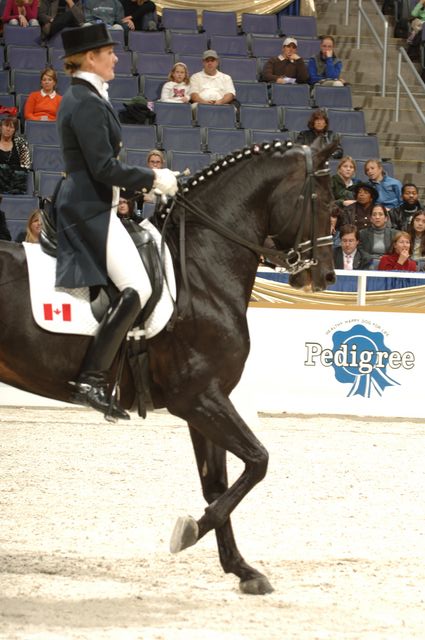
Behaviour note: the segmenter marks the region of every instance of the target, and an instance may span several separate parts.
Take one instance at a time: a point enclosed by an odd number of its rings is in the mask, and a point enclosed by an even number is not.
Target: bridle
[[[222,236],[254,252],[259,256],[264,256],[272,262],[283,266],[291,274],[295,274],[318,264],[317,249],[332,244],[333,240],[332,235],[316,237],[317,210],[317,195],[315,187],[316,178],[330,174],[329,168],[320,169],[315,171],[313,165],[313,155],[310,146],[302,145],[306,166],[306,178],[301,192],[296,203],[302,205],[302,210],[299,219],[299,223],[293,248],[287,250],[271,249],[242,238],[227,226],[219,222],[186,198],[181,189],[177,194],[167,209],[167,221],[163,224],[165,228],[176,204],[182,205],[179,211],[180,219],[180,250],[184,255],[185,217],[186,212],[190,213],[196,218],[202,221],[205,226],[215,231]],[[310,240],[301,242],[309,200],[311,204]],[[283,224],[280,231],[269,237],[278,238],[284,228]],[[205,180],[205,176],[200,175],[197,181],[201,182]],[[221,162],[223,167],[229,161],[225,159]],[[197,182],[192,180],[191,185],[195,186]]]

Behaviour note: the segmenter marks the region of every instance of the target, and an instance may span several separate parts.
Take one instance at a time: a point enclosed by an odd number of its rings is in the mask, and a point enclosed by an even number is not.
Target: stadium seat
[[[167,76],[171,69],[174,63],[174,55],[169,53],[163,53],[159,54],[151,53],[135,53],[135,70],[141,75],[163,75]]]
[[[252,58],[230,57],[223,57],[220,61],[220,70],[225,73],[231,76],[233,82],[237,81],[254,82],[257,80],[257,65],[256,60]]]
[[[158,128],[158,140],[161,148],[168,150],[199,152],[203,150],[203,141],[202,136],[203,132],[199,127],[187,126],[166,126],[160,125]]]
[[[299,131],[307,129],[307,124],[310,118],[313,111],[311,108],[291,108],[285,107],[283,110],[283,116],[284,128],[289,131]]]
[[[0,46],[0,68],[3,69],[5,61],[4,48],[4,46]]]
[[[8,93],[9,91],[10,76],[8,70],[2,70],[4,69],[0,70],[0,92],[3,93]]]
[[[44,170],[57,172],[64,171],[64,163],[62,153],[58,146],[38,145],[32,145],[32,165],[34,171]]]
[[[19,94],[23,94],[27,95],[32,92],[40,89],[40,72],[33,70],[12,69],[10,79],[11,91],[17,95]]]
[[[203,52],[208,48],[208,39],[206,33],[185,33],[171,32],[169,36],[169,48],[171,52],[178,53],[182,55],[197,55],[200,62],[201,61]]]
[[[56,122],[52,121],[28,120],[25,123],[25,135],[29,144],[33,145],[34,144],[48,145],[59,146],[59,140]]]
[[[293,137],[290,131],[280,131],[258,130],[254,129],[249,132],[250,134],[250,139],[252,144],[256,143],[260,144],[263,142],[271,142],[275,140],[279,140],[283,142],[288,140],[292,140]]]
[[[37,195],[41,198],[50,198],[53,194],[55,190],[56,185],[63,175],[63,172],[44,171],[40,170],[36,172],[35,179],[35,188]]]
[[[189,126],[192,125],[192,108],[190,104],[186,103],[175,103],[155,102],[156,124],[159,125]]]
[[[49,47],[48,50],[48,62],[56,71],[63,70],[63,60],[61,56],[63,56],[64,52],[63,48],[59,48]]]
[[[268,37],[256,35],[252,35],[249,39],[249,43],[251,52],[254,57],[263,57],[267,58],[277,56],[281,53],[282,49],[283,39],[279,37]]]
[[[15,97],[13,94],[5,93],[0,93],[0,105],[3,106],[16,106],[15,103]]]
[[[219,155],[225,155],[248,145],[249,141],[247,131],[240,129],[228,130],[230,129],[222,129],[206,128],[206,145],[209,152]]]
[[[168,151],[167,154],[168,166],[171,170],[183,172],[185,169],[189,169],[192,175],[210,164],[212,160],[211,154],[207,153],[182,152],[176,151]]]
[[[370,158],[380,158],[380,154],[378,138],[374,135],[341,135],[341,143],[344,155],[348,155],[357,160],[366,160]]]
[[[130,30],[128,34],[128,47],[130,51],[144,53],[158,53],[162,54],[167,52],[167,45],[164,31],[154,31],[150,32],[146,31],[132,31]],[[123,53],[121,51],[118,57]]]
[[[166,76],[153,76],[147,75],[145,76],[140,76],[140,91],[148,101],[156,101],[160,99],[162,88],[167,81],[168,80]]]
[[[366,125],[364,112],[360,111],[354,111],[334,110],[328,109],[329,129],[342,134],[366,134]]]
[[[317,85],[314,88],[314,101],[317,106],[321,108],[323,107],[341,109],[352,109],[352,99],[351,88],[350,86],[336,87]]]
[[[279,17],[279,24],[280,32],[286,36],[305,37],[317,37],[317,19],[313,16],[290,16],[281,14]]]
[[[274,106],[268,107],[264,107],[249,105],[241,105],[240,110],[240,128],[262,130],[278,130],[282,129],[282,123],[281,108]]]
[[[133,55],[131,51],[125,50],[118,53],[118,60],[114,68],[115,74],[124,74],[129,75],[133,74],[134,70],[134,66]],[[63,61],[62,66],[63,68]]]
[[[33,210],[39,207],[39,200],[37,197],[28,195],[3,195],[1,206],[1,208],[5,213],[8,227],[11,233],[13,241],[17,239],[18,234],[25,230],[28,219]]]
[[[299,107],[303,107],[308,108],[310,105],[310,87],[306,84],[283,84],[271,83],[271,104],[277,105]]]
[[[223,11],[214,11],[204,10],[202,13],[202,24],[203,28],[208,35],[208,37],[215,35],[229,35],[238,36],[238,30],[236,13],[232,11],[227,12]]]
[[[297,40],[298,44],[297,52],[306,62],[311,57],[319,53],[320,49],[320,41],[318,38],[314,38],[302,39],[300,38]]]
[[[56,88],[57,92],[61,95],[63,95],[69,86],[71,81],[71,77],[67,74],[63,72],[57,74],[57,84]]]
[[[13,71],[19,69],[26,70],[36,70],[39,74],[47,65],[47,49],[45,48],[33,46],[8,45],[6,48],[6,55],[7,63]]]
[[[162,25],[164,29],[172,31],[185,32],[183,31],[194,32],[198,32],[198,21],[196,9],[180,9],[164,8],[162,14]]]
[[[145,149],[149,150],[157,146],[157,134],[155,125],[138,125],[122,124],[122,138],[123,146],[128,149]]]
[[[249,53],[248,43],[246,35],[233,36],[223,35],[213,35],[210,39],[210,48],[216,51],[220,57],[223,56],[232,56],[247,57]]]
[[[147,162],[147,157],[150,150],[146,150],[127,149],[124,154],[123,159],[128,165],[133,166],[146,166]]]
[[[39,26],[33,27],[20,28],[9,24],[3,24],[3,38],[5,46],[11,45],[36,46],[40,46],[40,30]]]
[[[189,74],[191,75],[202,70],[202,61],[201,56],[197,55],[182,54],[176,53],[175,56],[175,62],[183,62],[188,68]]]
[[[263,34],[271,36],[279,34],[279,30],[277,18],[277,14],[264,14],[242,13],[241,27],[243,32],[247,34]]]
[[[240,104],[254,104],[267,106],[269,102],[268,91],[267,85],[265,83],[255,82],[234,82],[237,98]]]
[[[233,105],[196,104],[196,114],[195,116],[198,126],[202,127],[225,128],[232,129],[236,127],[236,111]]]
[[[115,100],[120,99],[129,99],[133,98],[139,94],[139,81],[138,77],[134,76],[124,76],[126,75],[119,76],[117,75],[109,84],[109,88],[108,92],[110,98]]]

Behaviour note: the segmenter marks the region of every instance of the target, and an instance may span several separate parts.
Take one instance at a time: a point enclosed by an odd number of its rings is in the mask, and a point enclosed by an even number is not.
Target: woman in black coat
[[[1,210],[0,211],[0,240],[5,240],[10,241],[11,239],[11,235],[7,226],[6,217],[5,213]],[[0,194],[0,204],[2,200],[2,197]]]
[[[62,32],[66,71],[72,75],[72,81],[62,100],[58,116],[58,131],[65,164],[66,176],[61,185],[56,200],[58,247],[56,286],[71,288],[105,285],[109,278],[121,293],[104,317],[84,359],[81,372],[74,386],[73,401],[107,413],[109,409],[108,372],[127,331],[151,295],[150,281],[133,241],[117,216],[120,188],[136,191],[154,189],[165,195],[174,195],[177,190],[176,177],[167,169],[154,170],[125,165],[117,158],[122,145],[120,123],[108,99],[106,82],[114,78],[114,67],[117,61],[113,48],[114,44],[105,25],[99,23],[89,26]],[[112,417],[129,419],[128,414],[114,401],[112,408]]]
[[[319,109],[313,112],[308,123],[308,129],[299,132],[296,141],[297,143],[310,146],[317,140],[324,146],[339,138],[338,135],[329,129],[329,122],[327,114]],[[339,145],[335,152],[332,154],[332,158],[337,159],[341,158],[343,154],[342,147]]]

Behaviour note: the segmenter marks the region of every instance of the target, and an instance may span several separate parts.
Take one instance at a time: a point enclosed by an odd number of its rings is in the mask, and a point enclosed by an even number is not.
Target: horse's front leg
[[[208,440],[189,425],[190,432],[201,482],[204,498],[210,504],[225,492],[228,488],[228,483],[225,450]],[[266,577],[247,563],[238,550],[233,532],[230,517],[224,524],[215,530],[217,540],[220,562],[225,573],[234,573],[240,580],[240,588],[243,593],[262,594],[273,592],[273,588]]]

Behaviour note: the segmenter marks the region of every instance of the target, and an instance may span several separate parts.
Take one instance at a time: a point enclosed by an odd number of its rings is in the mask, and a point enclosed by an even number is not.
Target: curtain
[[[203,10],[222,11],[236,11],[240,22],[241,13],[272,14],[279,12],[292,4],[294,0],[236,0],[232,3],[227,0],[216,0],[212,3],[211,0],[173,0],[168,2],[156,2],[158,12],[161,13],[163,8],[182,9],[195,9],[198,13],[198,18],[200,18]],[[300,5],[300,15],[315,15],[315,7],[314,0],[301,0]]]

